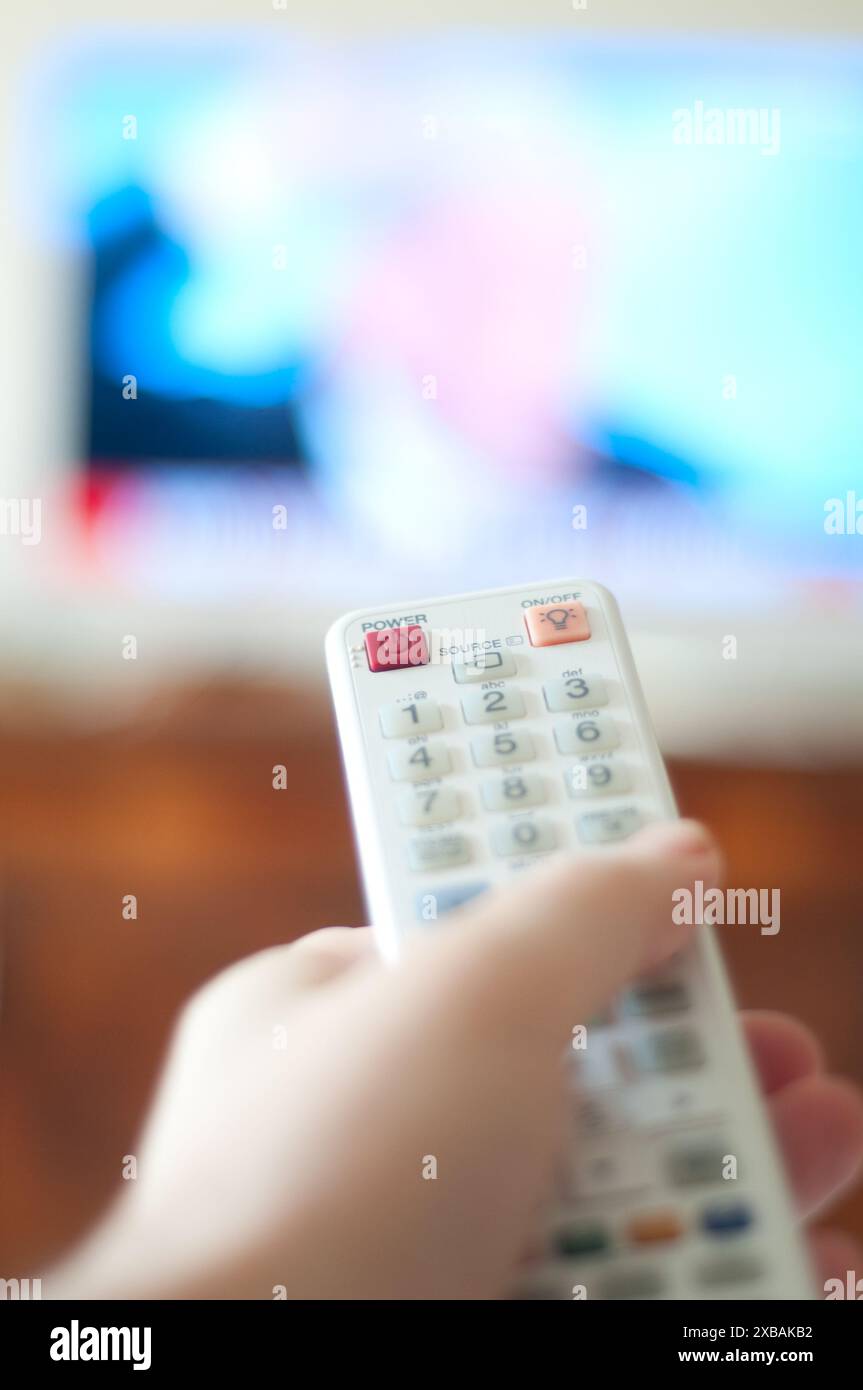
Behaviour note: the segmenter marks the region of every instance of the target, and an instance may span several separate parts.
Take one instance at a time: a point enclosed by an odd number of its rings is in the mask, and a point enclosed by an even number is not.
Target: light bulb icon
[[[575,610],[563,607],[557,607],[549,610],[542,615],[541,621],[546,621],[551,623],[557,632],[565,629],[571,617],[575,617]]]

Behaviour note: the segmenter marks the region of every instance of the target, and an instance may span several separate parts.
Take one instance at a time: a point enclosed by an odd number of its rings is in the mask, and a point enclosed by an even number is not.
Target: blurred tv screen
[[[71,252],[81,274],[74,330],[84,368],[77,456],[89,521],[112,565],[167,590],[288,579],[323,588],[333,564],[350,564],[368,594],[494,584],[525,574],[592,572],[624,590],[661,582],[672,596],[808,578],[848,585],[859,579],[859,559],[824,527],[829,500],[845,498],[863,449],[860,325],[863,320],[863,50],[846,42],[590,39],[568,35],[451,33],[414,40],[339,43],[218,30],[210,38],[89,35],[43,59],[29,82],[27,199],[36,235]],[[205,565],[209,533],[233,525],[236,565]],[[287,567],[280,528],[292,538]]]

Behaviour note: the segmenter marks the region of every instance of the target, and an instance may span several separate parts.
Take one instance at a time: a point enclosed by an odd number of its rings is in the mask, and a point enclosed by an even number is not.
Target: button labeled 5
[[[506,732],[483,735],[471,739],[471,748],[474,761],[478,767],[487,767],[509,763],[520,763],[533,760],[536,755],[532,736],[525,732]]]

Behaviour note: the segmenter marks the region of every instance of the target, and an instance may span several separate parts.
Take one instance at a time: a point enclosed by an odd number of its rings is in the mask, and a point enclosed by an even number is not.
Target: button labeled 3
[[[547,708],[553,712],[561,712],[574,708],[583,708],[603,705],[608,702],[608,695],[605,683],[601,677],[593,675],[573,677],[546,682],[543,687],[543,691]]]

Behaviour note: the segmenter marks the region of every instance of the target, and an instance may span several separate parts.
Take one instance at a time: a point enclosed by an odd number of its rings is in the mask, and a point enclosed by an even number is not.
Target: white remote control
[[[327,636],[327,655],[369,913],[383,957],[393,960],[408,933],[433,930],[440,916],[557,851],[573,853],[625,838],[645,822],[677,815],[616,602],[607,590],[593,582],[565,580],[352,612],[335,623]],[[756,1086],[712,930],[693,926],[693,944],[661,971],[634,983],[603,1019],[591,1021],[572,1052],[573,1104],[579,1139],[539,1232],[536,1259],[519,1273],[516,1295],[536,1298],[805,1299],[815,1295],[782,1168]]]

